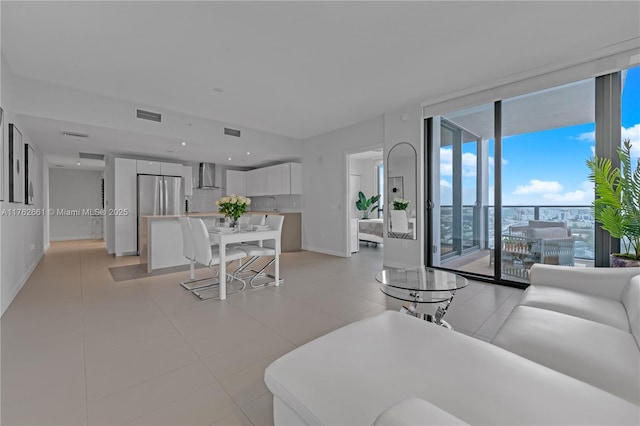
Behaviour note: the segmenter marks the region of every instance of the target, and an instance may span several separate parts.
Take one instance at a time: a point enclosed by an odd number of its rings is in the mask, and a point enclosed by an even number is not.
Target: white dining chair
[[[237,277],[242,273],[249,272],[253,275],[243,278],[243,281],[248,280],[251,287],[256,288],[262,287],[267,284],[255,284],[254,282],[256,279],[268,276],[264,271],[275,262],[275,256],[280,254],[276,252],[276,241],[272,239],[262,241],[258,244],[246,244],[237,248],[244,252],[246,256],[252,257],[233,274]],[[284,215],[268,215],[265,223],[270,229],[278,231],[280,237],[281,236],[284,219]],[[271,260],[259,270],[248,270],[247,268],[260,258],[265,256],[274,256],[274,259]]]
[[[190,279],[179,283],[184,288],[190,291],[215,285],[215,282],[210,278],[195,279],[195,250],[192,230],[189,218],[185,216],[182,216],[178,218],[182,230],[183,252],[184,257],[189,260],[190,270]]]
[[[218,265],[218,281],[224,279],[228,282],[235,278],[231,275],[226,273],[226,265],[220,265],[220,259],[219,248],[211,245],[208,230],[203,220],[199,218],[189,218],[193,237],[195,261],[213,270],[213,266]],[[219,290],[215,285],[191,291],[195,295],[204,300],[216,297],[219,297]],[[246,256],[244,252],[236,249],[228,248],[226,251],[226,259],[227,263],[232,261],[241,259]],[[245,283],[241,281],[242,287],[239,291],[245,289]]]

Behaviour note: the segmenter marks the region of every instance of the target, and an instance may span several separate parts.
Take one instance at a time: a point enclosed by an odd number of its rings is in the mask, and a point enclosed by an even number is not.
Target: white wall
[[[305,172],[303,180],[303,249],[341,256],[348,256],[347,222],[344,203],[347,198],[348,178],[346,171],[347,154],[364,150],[379,144],[384,143],[384,159],[391,148],[398,142],[408,142],[416,149],[417,157],[416,195],[417,227],[417,240],[410,240],[387,238],[385,228],[384,251],[384,266],[418,267],[424,264],[423,247],[424,243],[423,218],[420,212],[424,211],[422,120],[422,110],[418,104],[361,123],[311,138],[304,141],[303,158],[303,165]]]
[[[341,129],[313,137],[304,141],[302,166],[304,171],[303,178],[302,212],[303,216],[303,249],[341,256],[348,256],[347,225],[347,212],[348,207],[344,205],[347,199],[348,178],[346,171],[346,160],[347,154],[372,148],[384,142],[383,116],[375,118]]]
[[[415,208],[417,219],[417,239],[413,240],[391,238],[387,238],[387,230],[385,225],[384,254],[384,265],[392,267],[418,267],[424,265],[424,233],[423,229],[424,218],[422,213],[424,209],[424,156],[422,108],[417,105],[392,112],[384,115],[384,128],[385,138],[384,145],[385,159],[392,147],[397,143],[406,142],[412,145],[416,149],[417,158],[416,195],[417,199],[415,205],[409,207],[409,211]],[[412,182],[407,182],[404,187],[410,191]],[[388,167],[385,167],[385,178],[388,182]],[[388,210],[385,214],[385,221],[388,221]]]
[[[1,103],[4,110],[4,134],[5,148],[8,141],[8,123],[15,124],[23,135],[23,142],[31,144],[34,148],[34,158],[36,164],[34,182],[35,199],[33,205],[28,205],[8,202],[8,166],[7,149],[5,149],[3,183],[4,189],[4,201],[0,202],[0,209],[6,213],[0,216],[1,239],[0,258],[0,288],[1,312],[4,313],[26,281],[44,253],[44,216],[18,216],[7,213],[15,209],[41,209],[45,207],[43,201],[45,188],[43,184],[43,157],[37,145],[30,138],[24,125],[14,111],[16,95],[15,88],[12,83],[13,76],[4,57],[2,57],[1,94]]]
[[[95,225],[96,218],[82,213],[85,209],[97,210],[102,209],[101,196],[101,190],[102,172],[98,171],[57,168],[49,168],[49,200],[50,208],[56,211],[60,209],[73,210],[80,210],[81,214],[77,216],[55,214],[50,216],[50,241],[86,239],[102,237],[101,229],[98,235],[92,229]],[[98,224],[102,223],[101,217]]]

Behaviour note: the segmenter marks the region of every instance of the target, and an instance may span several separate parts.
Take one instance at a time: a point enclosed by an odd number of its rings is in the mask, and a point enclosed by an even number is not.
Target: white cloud
[[[626,139],[630,139],[632,146],[631,152],[633,158],[640,158],[640,122],[632,127],[628,128],[622,127],[621,132],[621,138],[622,140]]]
[[[554,193],[558,193],[563,190],[563,186],[559,182],[553,181],[543,181],[534,179],[530,180],[528,185],[518,185],[513,193],[517,195],[537,193],[539,194]]]
[[[543,194],[543,198],[550,201],[557,203],[580,203],[582,202],[587,203],[587,192],[580,190],[576,190],[576,191],[564,193],[564,194],[555,193],[551,193]]]
[[[440,148],[440,176],[452,176],[453,172],[453,148]],[[477,174],[477,155],[472,153],[462,153],[462,173],[463,177],[475,177]],[[493,168],[495,162],[494,157],[490,156],[488,158],[488,164],[489,168]],[[507,159],[502,159],[502,165],[508,164]]]
[[[441,187],[450,188],[452,187],[451,183],[445,180],[440,180],[440,185]]]
[[[630,139],[632,146],[632,157],[640,157],[640,123],[638,123],[633,126],[628,128],[621,127],[621,141],[625,139]],[[579,134],[576,139],[584,141],[595,142],[595,131],[592,131]],[[592,153],[595,156],[595,147],[591,147]]]
[[[590,141],[591,142],[595,141],[595,131],[589,131],[591,132],[587,132],[579,134],[577,137],[578,140],[586,141]]]

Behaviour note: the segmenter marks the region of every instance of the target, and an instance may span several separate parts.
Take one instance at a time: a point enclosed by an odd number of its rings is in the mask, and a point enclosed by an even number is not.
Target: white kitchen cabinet
[[[182,164],[178,163],[172,163],[160,162],[160,175],[171,176],[179,176],[177,177],[183,176]]]
[[[276,165],[252,170],[244,172],[245,182],[245,190],[248,196],[267,196],[291,194],[301,194],[302,190],[301,179],[301,165],[298,163],[285,163]]]
[[[282,165],[276,165],[265,168],[266,175],[265,178],[265,190],[263,195],[279,195],[283,194],[283,169]]]
[[[193,196],[193,171],[191,166],[182,166],[182,173],[184,188],[184,196]]]
[[[282,182],[280,187],[280,191],[278,194],[291,194],[291,163],[285,163],[279,165],[281,177]]]
[[[161,174],[161,162],[156,161],[140,160],[133,160],[136,165],[136,169],[138,174],[159,175]]]
[[[234,193],[238,195],[249,195],[246,188],[245,179],[245,172],[236,170],[226,170],[226,190],[227,196]]]
[[[260,169],[248,170],[250,171],[245,172],[245,189],[248,196],[258,196],[259,188],[260,185],[259,180],[258,172]]]
[[[156,161],[144,160],[132,160],[135,161],[137,174],[159,175],[176,176],[183,176],[182,164],[178,163],[169,163]]]
[[[114,227],[115,231],[114,246],[114,251],[117,256],[136,253],[137,247],[137,161],[132,159],[114,158],[114,206],[108,213],[114,215]]]
[[[300,163],[289,163],[290,169],[290,194],[295,194],[299,195],[302,194],[302,172]]]

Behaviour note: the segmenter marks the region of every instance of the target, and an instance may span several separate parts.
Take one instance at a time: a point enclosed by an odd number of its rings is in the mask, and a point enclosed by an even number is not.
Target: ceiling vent
[[[87,134],[80,133],[68,131],[62,131],[61,134],[65,136],[79,138],[87,138],[90,136]]]
[[[224,130],[224,134],[227,135],[236,137],[240,137],[241,135],[241,131],[239,130],[228,128],[225,127]]]
[[[79,152],[79,158],[84,159],[99,160],[103,161],[104,159],[104,155],[100,154],[89,153]]]
[[[136,118],[160,123],[162,119],[162,117],[161,113],[158,113],[140,109],[136,109]]]

